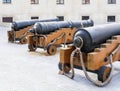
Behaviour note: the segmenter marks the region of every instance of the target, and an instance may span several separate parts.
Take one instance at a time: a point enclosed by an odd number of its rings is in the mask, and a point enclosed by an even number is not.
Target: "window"
[[[31,0],[31,4],[39,4],[39,0]]]
[[[32,16],[31,19],[39,19],[39,17],[37,16]]]
[[[108,4],[116,4],[116,0],[108,0]]]
[[[115,16],[108,16],[107,19],[108,22],[115,22]]]
[[[3,0],[3,3],[11,3],[11,0]]]
[[[2,20],[2,22],[6,22],[9,23],[13,22],[13,17],[3,17]]]
[[[82,4],[90,4],[90,0],[82,0]]]
[[[59,20],[60,21],[64,21],[64,16],[57,16]]]
[[[88,20],[89,18],[89,16],[82,16],[82,20]]]
[[[57,4],[64,4],[64,0],[57,0],[56,3]]]

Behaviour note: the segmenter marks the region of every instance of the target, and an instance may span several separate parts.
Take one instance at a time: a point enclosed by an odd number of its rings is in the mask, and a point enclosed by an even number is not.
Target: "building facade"
[[[95,24],[100,24],[112,22],[119,22],[120,20],[120,0],[0,0],[0,25],[7,25],[7,26],[11,24],[11,22],[16,21],[26,20],[37,19],[41,19],[55,17],[57,16],[58,17],[62,20],[82,20],[87,19],[89,18],[94,20]]]

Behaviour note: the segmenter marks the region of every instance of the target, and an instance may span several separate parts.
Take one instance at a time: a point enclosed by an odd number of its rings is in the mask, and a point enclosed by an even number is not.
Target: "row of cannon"
[[[66,76],[70,78],[73,78],[75,74],[74,69],[74,68],[81,69],[82,69],[85,74],[86,78],[93,83],[98,86],[103,86],[109,83],[111,79],[113,71],[113,67],[112,62],[120,60],[120,24],[118,23],[114,23],[98,25],[94,26],[94,24],[93,20],[84,20],[78,21],[80,20],[74,21],[61,21],[60,22],[58,18],[52,18],[54,19],[37,20],[18,22],[13,22],[12,26],[10,31],[8,31],[8,41],[10,42],[14,42],[18,41],[23,44],[27,43],[29,51],[34,51],[38,48],[41,48],[45,50],[49,55],[53,55],[56,54],[57,48],[58,46],[65,45],[60,48],[60,61],[58,65],[59,71],[60,74],[64,74]],[[98,80],[97,82],[92,79],[88,74],[87,71],[97,74]],[[111,67],[105,66],[109,64],[110,64]],[[71,72],[72,74],[70,75],[67,73]]]

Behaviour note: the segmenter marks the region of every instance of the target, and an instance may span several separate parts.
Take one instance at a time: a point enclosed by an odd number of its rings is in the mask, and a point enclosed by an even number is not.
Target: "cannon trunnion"
[[[116,23],[110,23],[112,24],[107,24],[91,27],[80,29],[77,30],[74,36],[74,38],[73,45],[71,45],[66,48],[61,48],[60,51],[60,61],[58,66],[61,74],[63,74],[71,78],[73,78],[75,74],[74,73],[74,68],[81,69],[82,69],[85,74],[86,78],[93,83],[98,86],[103,86],[109,83],[111,79],[113,71],[113,67],[112,62],[120,60],[120,24]],[[99,81],[95,81],[88,75],[87,71],[92,72],[97,74],[98,80]],[[71,75],[66,74],[70,72],[70,71],[71,69],[72,75]],[[107,66],[109,63],[111,67]]]

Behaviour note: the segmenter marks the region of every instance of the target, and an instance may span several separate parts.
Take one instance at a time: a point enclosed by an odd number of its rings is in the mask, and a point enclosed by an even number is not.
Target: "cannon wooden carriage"
[[[60,44],[68,43],[72,43],[73,39],[74,32],[76,31],[76,28],[63,28],[55,32],[51,33],[47,35],[37,35],[39,34],[35,35],[32,35],[28,36],[28,47],[30,51],[34,51],[38,48],[44,48],[42,49],[47,50],[47,53],[51,55],[54,55],[55,54],[57,50],[57,46],[60,46]]]
[[[69,45],[68,47],[60,49],[60,61],[58,65],[60,71],[58,72],[61,74],[63,74],[69,77],[69,78],[73,78],[75,74],[74,69],[74,68],[83,70],[87,79],[92,82],[96,85],[99,86],[103,86],[109,83],[112,77],[113,69],[113,67],[112,62],[119,61],[120,59],[120,24],[107,24],[105,25],[97,26],[89,28],[83,29],[78,30],[75,34],[74,36],[74,40],[73,45]],[[88,75],[88,72],[91,72],[97,74],[97,77],[98,81],[96,81]],[[72,73],[70,76],[69,72],[73,72]]]
[[[66,21],[54,22],[41,23],[35,24],[34,28],[31,30],[30,31],[35,34],[33,35],[28,36],[28,47],[30,51],[34,51],[38,48],[43,48],[43,49],[48,51],[46,52],[50,55],[54,55],[56,53],[57,49],[57,47],[61,45],[62,44],[69,44],[73,42],[73,36],[76,30],[76,28],[84,27],[93,26],[93,21],[91,20],[87,20],[83,21],[79,21],[75,22],[69,21],[70,22]]]
[[[34,33],[29,32],[29,31],[33,26],[36,22],[44,22],[57,21],[60,19],[56,18],[52,18],[54,19],[50,19],[36,20],[22,21],[17,22],[13,22],[12,25],[11,30],[9,31],[7,31],[8,37],[8,42],[17,43],[17,42],[21,44],[26,44],[27,42],[27,37],[28,35],[32,35]]]
[[[8,42],[15,43],[17,43],[18,40],[18,43],[22,44],[26,44],[27,42],[27,35],[31,35],[33,34],[27,31],[33,27],[31,26],[29,26],[23,29],[18,30],[20,31],[15,31],[13,30],[7,31],[8,37]]]

